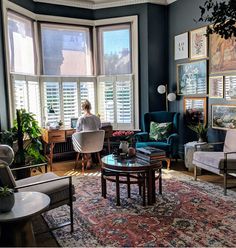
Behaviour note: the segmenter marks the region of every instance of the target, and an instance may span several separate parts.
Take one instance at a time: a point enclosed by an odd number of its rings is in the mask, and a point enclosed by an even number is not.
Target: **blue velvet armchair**
[[[179,113],[162,111],[157,111],[159,112],[154,112],[146,113],[144,116],[144,132],[138,133],[135,135],[136,143],[136,148],[144,147],[146,146],[150,146],[158,148],[166,151],[167,156],[170,158],[178,158],[178,152],[179,136],[178,132],[179,128]],[[151,140],[149,139],[150,125],[151,121],[155,122],[160,123],[172,122],[172,128],[169,136],[166,141],[159,141]]]

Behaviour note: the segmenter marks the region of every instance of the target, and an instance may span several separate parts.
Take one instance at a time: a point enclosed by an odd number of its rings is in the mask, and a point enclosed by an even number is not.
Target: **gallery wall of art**
[[[196,136],[188,127],[189,124],[201,122],[207,124],[209,129],[210,141],[215,141],[224,140],[225,130],[232,128],[236,129],[236,39],[223,40],[220,36],[214,34],[209,37],[205,36],[206,30],[208,23],[202,23],[196,22],[200,15],[199,5],[203,5],[204,1],[200,0],[191,1],[185,0],[180,0],[170,5],[169,10],[169,72],[169,86],[172,91],[176,90],[178,96],[177,101],[170,106],[171,111],[176,111],[181,113],[181,143],[180,150],[186,142],[196,140]]]

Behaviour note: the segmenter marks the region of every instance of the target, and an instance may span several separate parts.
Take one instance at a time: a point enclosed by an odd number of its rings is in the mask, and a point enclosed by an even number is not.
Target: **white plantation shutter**
[[[28,103],[27,92],[27,88],[26,81],[24,80],[15,80],[13,81],[14,93],[14,98],[15,110],[18,109],[26,109],[28,112]],[[15,114],[15,111],[14,112]]]
[[[77,82],[64,82],[62,83],[63,99],[63,108],[64,120],[64,124],[66,127],[70,127],[71,123],[71,118],[76,117],[78,117],[78,97],[77,90],[78,92]]]

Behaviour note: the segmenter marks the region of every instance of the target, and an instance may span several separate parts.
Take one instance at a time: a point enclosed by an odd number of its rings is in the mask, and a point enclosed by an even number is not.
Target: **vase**
[[[129,144],[127,141],[120,141],[119,149],[121,149],[123,153],[127,153],[128,152]]]
[[[11,194],[6,196],[0,197],[0,212],[7,212],[11,211],[12,207],[13,208],[15,201],[14,193]]]

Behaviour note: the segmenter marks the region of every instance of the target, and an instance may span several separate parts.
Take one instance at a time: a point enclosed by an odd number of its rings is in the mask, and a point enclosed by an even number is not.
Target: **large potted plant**
[[[15,202],[14,193],[13,189],[11,189],[6,186],[4,187],[0,187],[0,212],[7,212],[11,210],[14,205]]]

